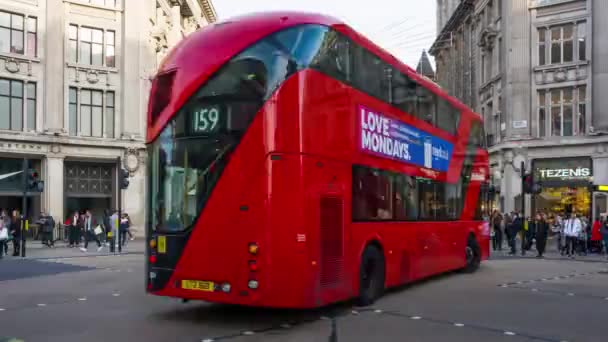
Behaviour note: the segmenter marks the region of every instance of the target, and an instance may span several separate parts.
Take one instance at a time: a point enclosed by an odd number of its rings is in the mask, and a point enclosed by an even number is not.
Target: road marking
[[[464,324],[460,323],[454,323],[454,326],[459,327],[464,327]]]
[[[39,303],[40,304],[36,304],[38,305],[36,306],[43,307],[47,305],[43,303]]]
[[[81,297],[83,298],[78,298],[78,301],[85,301],[88,299],[85,297]]]
[[[535,288],[534,289],[533,287],[532,292],[538,292],[539,290]]]
[[[202,339],[201,342],[214,342],[214,339]]]
[[[414,320],[419,320],[423,317],[417,316],[412,316],[411,319]]]
[[[510,331],[506,331],[505,330],[504,335],[513,336],[517,335],[516,334],[516,333]]]
[[[375,313],[382,313],[383,311],[378,309],[373,312]]]
[[[323,320],[329,320],[330,318],[326,316],[321,316],[320,319]]]
[[[113,293],[112,296],[116,297],[120,296],[120,293]]]
[[[352,310],[351,312],[353,315],[357,315],[360,313],[356,310]]]
[[[5,311],[5,309],[4,308],[0,308],[0,312]],[[608,298],[607,297],[607,299],[608,299]]]
[[[567,295],[569,296],[573,296],[576,294],[572,293],[568,293]]]
[[[245,331],[241,333],[243,334],[241,335],[250,336],[255,334],[255,332],[253,331]]]

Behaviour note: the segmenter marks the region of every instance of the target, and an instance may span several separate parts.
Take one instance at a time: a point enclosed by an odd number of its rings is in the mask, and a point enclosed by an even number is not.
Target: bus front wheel
[[[358,304],[362,306],[367,306],[373,304],[377,298],[381,296],[384,289],[385,273],[385,262],[383,253],[378,247],[371,245],[366,247],[363,253],[360,266],[360,284]]]
[[[467,242],[465,249],[466,267],[465,265],[464,272],[467,273],[472,273],[476,271],[479,267],[481,262],[481,251],[478,243],[476,239],[472,236],[470,236]]]

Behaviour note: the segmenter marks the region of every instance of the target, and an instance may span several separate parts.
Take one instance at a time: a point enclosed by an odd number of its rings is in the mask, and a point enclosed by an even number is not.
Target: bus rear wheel
[[[362,306],[367,306],[372,304],[381,296],[384,289],[385,273],[385,264],[384,255],[378,247],[370,245],[366,247],[361,258],[360,271],[360,287],[359,291],[358,304]]]
[[[464,270],[465,273],[472,273],[478,270],[481,262],[481,251],[478,243],[476,239],[471,235],[468,240],[467,244],[465,248],[465,252],[466,264]]]

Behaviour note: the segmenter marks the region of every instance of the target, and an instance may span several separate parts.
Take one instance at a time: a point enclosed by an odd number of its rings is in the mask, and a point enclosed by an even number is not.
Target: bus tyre
[[[481,253],[479,245],[476,239],[471,236],[468,240],[465,250],[466,264],[464,271],[466,273],[473,273],[479,268],[481,260]]]
[[[373,304],[377,298],[381,296],[384,289],[385,273],[385,262],[384,255],[378,247],[370,245],[366,247],[362,255],[360,267],[360,284],[358,304],[362,306],[367,306]]]

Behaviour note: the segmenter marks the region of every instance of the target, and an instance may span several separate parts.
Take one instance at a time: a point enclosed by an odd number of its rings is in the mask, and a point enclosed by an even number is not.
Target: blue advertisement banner
[[[410,163],[426,168],[444,172],[448,170],[454,146],[449,142],[394,119],[375,112],[363,106],[359,106],[360,122],[361,150],[377,156]]]

